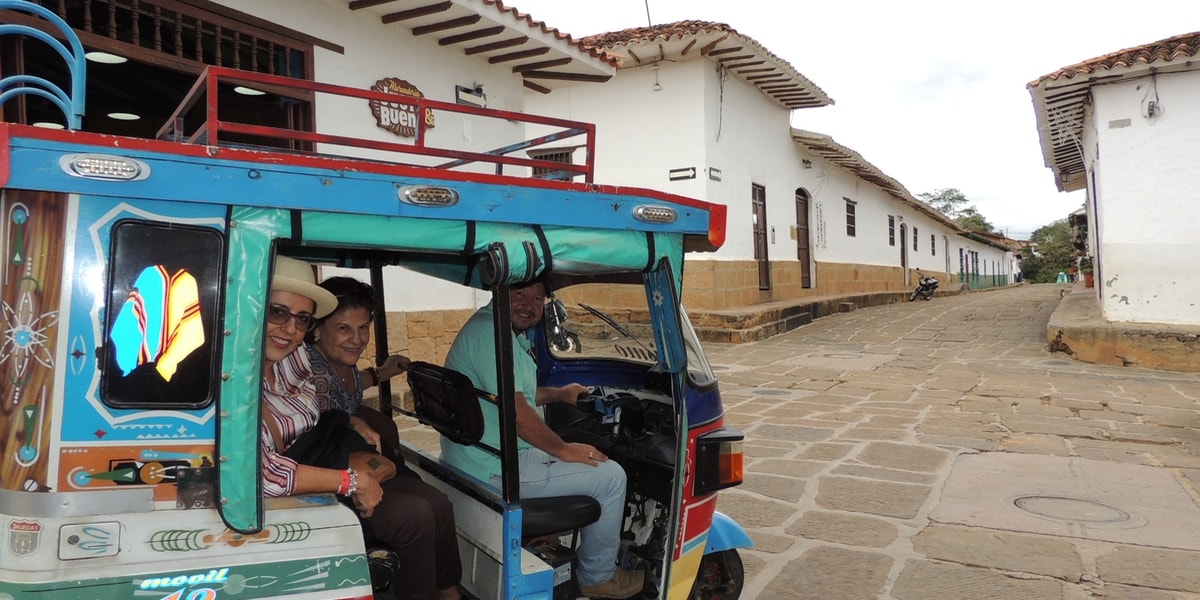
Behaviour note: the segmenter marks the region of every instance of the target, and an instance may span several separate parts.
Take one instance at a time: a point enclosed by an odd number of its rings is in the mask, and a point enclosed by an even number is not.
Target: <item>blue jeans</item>
[[[581,530],[581,540],[577,551],[578,567],[576,574],[577,584],[587,586],[597,585],[609,581],[615,570],[623,519],[626,493],[626,476],[622,467],[613,460],[602,462],[595,467],[580,463],[562,462],[537,448],[528,448],[519,452],[521,493],[524,498],[579,495],[594,497],[601,505],[601,513],[598,520]]]

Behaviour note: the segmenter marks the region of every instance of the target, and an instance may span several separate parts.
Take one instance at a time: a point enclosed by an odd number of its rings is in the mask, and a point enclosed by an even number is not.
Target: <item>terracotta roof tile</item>
[[[617,57],[610,56],[599,50],[583,43],[583,40],[575,40],[571,35],[561,31],[557,28],[551,27],[544,22],[533,18],[530,14],[524,13],[513,7],[506,6],[501,0],[481,0],[486,5],[493,6],[502,13],[508,13],[518,20],[523,20],[531,28],[539,29],[543,32],[552,35],[557,39],[575,47],[591,56],[605,61],[615,66],[617,62]]]
[[[908,205],[945,225],[961,233],[963,229],[945,215],[914,196],[899,182],[868,161],[856,151],[837,142],[830,135],[795,128],[791,128],[791,136],[793,141],[802,145],[810,152],[832,163],[863,180],[873,184],[897,200]]]
[[[737,34],[735,30],[726,24],[713,22],[693,20],[652,26],[632,28],[588,36],[581,39],[581,43],[599,48],[607,48],[634,43],[641,43],[653,41],[660,39],[681,39],[686,36],[713,31],[719,31]]]
[[[1047,80],[1054,80],[1094,74],[1102,71],[1141,65],[1150,65],[1157,62],[1170,62],[1181,59],[1190,59],[1200,53],[1200,31],[1175,36],[1144,45],[1125,49],[1081,62],[1077,64],[1065,67],[1032,81],[1029,86],[1036,86]]]
[[[1084,153],[1081,143],[1087,118],[1087,108],[1092,100],[1090,87],[1127,77],[1135,77],[1156,71],[1160,73],[1189,68],[1189,63],[1200,51],[1200,31],[1175,36],[1147,44],[1121,50],[1065,67],[1036,79],[1026,86],[1032,98],[1045,165],[1053,171],[1056,186],[1061,191],[1083,190],[1087,184]]]
[[[632,28],[584,37],[579,42],[585,47],[597,49],[618,57],[625,52],[629,53],[637,63],[642,64],[644,59],[633,53],[632,47],[659,43],[656,53],[662,53],[662,45],[675,44],[680,56],[692,57],[705,57],[721,65],[727,66],[734,75],[746,83],[755,86],[772,101],[789,109],[818,107],[834,104],[833,100],[818,86],[798,72],[790,63],[771,52],[759,43],[723,23],[695,20],[690,20],[644,27]],[[692,45],[697,41],[704,42],[699,48]]]

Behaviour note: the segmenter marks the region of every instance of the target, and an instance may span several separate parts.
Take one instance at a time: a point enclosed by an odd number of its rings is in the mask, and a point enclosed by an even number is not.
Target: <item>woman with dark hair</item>
[[[358,510],[366,532],[397,554],[397,562],[406,567],[391,574],[392,594],[398,599],[425,600],[458,600],[461,571],[452,506],[444,494],[415,477],[400,475],[383,482],[351,468],[327,468],[304,464],[286,455],[297,439],[318,427],[323,415],[335,408],[332,395],[317,392],[321,385],[313,373],[312,352],[300,349],[306,333],[316,327],[318,320],[334,321],[341,308],[338,297],[317,285],[309,263],[280,255],[276,260],[266,315],[262,396],[265,411],[261,437],[264,494],[272,496],[328,492],[343,496]]]
[[[320,394],[327,396],[332,403],[346,411],[351,417],[351,427],[377,448],[381,441],[394,452],[399,448],[399,436],[395,423],[378,411],[363,405],[364,390],[405,372],[410,360],[399,354],[388,356],[379,367],[371,366],[360,370],[357,365],[371,338],[371,329],[378,305],[371,286],[351,277],[331,277],[318,285],[332,294],[338,301],[337,309],[328,315],[318,319],[315,329],[307,335],[305,348],[309,353],[313,368],[313,376]]]

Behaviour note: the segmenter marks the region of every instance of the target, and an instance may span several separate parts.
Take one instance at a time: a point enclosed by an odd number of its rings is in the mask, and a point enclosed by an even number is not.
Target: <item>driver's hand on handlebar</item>
[[[559,401],[573,406],[577,405],[578,400],[588,397],[590,395],[591,389],[579,383],[573,383],[560,387],[560,392]]]
[[[578,443],[567,443],[563,451],[557,458],[563,462],[570,462],[587,464],[594,467],[600,463],[608,460],[607,456],[590,444]]]

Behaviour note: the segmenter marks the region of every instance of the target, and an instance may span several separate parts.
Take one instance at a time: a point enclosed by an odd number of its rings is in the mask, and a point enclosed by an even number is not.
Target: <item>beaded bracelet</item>
[[[358,487],[357,472],[352,468],[346,470],[348,481],[348,487],[345,496],[353,496],[357,491]]]

